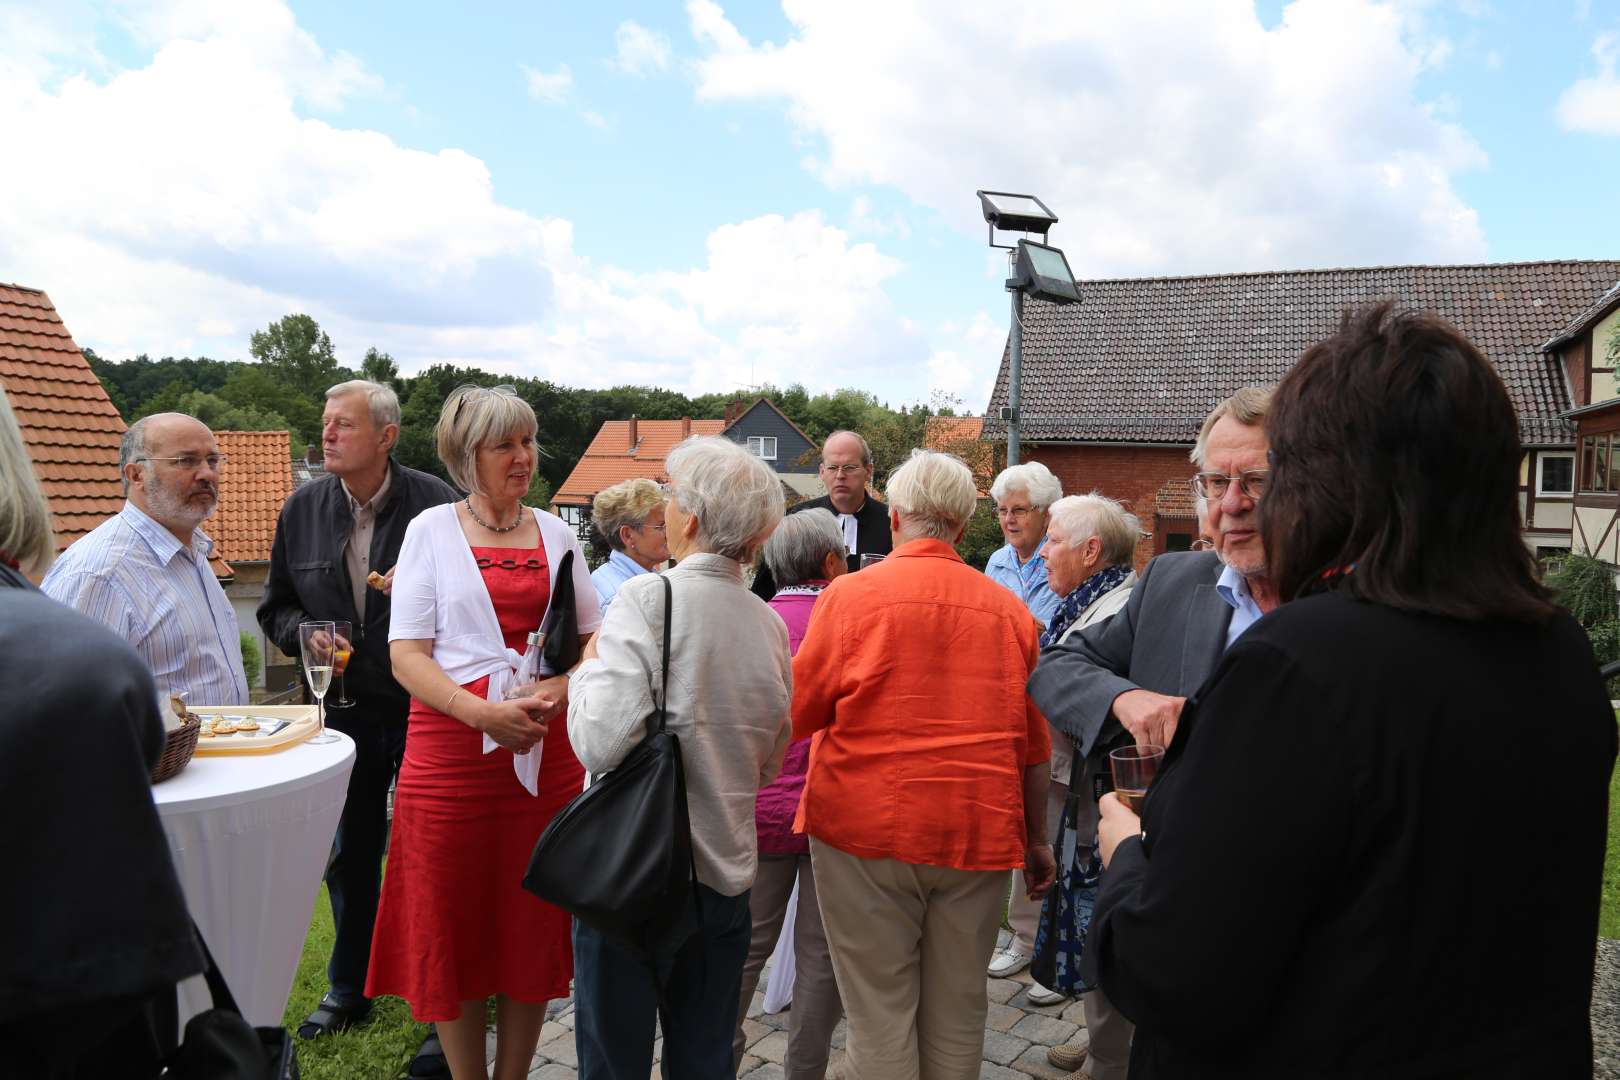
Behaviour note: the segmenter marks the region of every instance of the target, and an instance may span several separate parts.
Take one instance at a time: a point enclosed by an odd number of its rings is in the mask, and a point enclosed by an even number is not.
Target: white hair
[[[24,573],[33,576],[42,575],[54,559],[56,546],[49,509],[29,459],[21,433],[5,393],[0,391],[0,550],[17,560]]]
[[[147,423],[153,418],[149,416],[137,420],[127,428],[121,439],[118,464],[123,492],[127,497],[130,483],[126,468],[132,461],[141,463],[143,477],[150,478],[149,450],[145,436]]]
[[[330,400],[353,393],[362,393],[366,396],[370,414],[374,427],[380,430],[390,424],[397,426],[401,423],[401,409],[396,392],[390,387],[370,380],[354,379],[334,385],[325,392],[325,399]]]
[[[778,587],[786,587],[822,577],[827,558],[831,553],[842,557],[846,551],[842,530],[832,512],[822,507],[789,515],[780,523],[764,546],[763,557]]]
[[[665,459],[676,503],[698,521],[696,540],[701,550],[743,562],[750,562],[785,514],[781,483],[770,466],[738,444],[721,436],[693,436],[680,443]]]
[[[1105,565],[1122,565],[1131,561],[1136,545],[1143,535],[1139,519],[1124,509],[1120,502],[1094,491],[1086,495],[1072,495],[1057,500],[1051,507],[1051,522],[1069,535],[1068,543],[1081,543],[1095,535],[1101,542],[1101,559]]]
[[[939,452],[915,449],[904,463],[890,475],[885,489],[889,504],[911,531],[919,535],[953,542],[976,508],[977,492],[972,470],[956,456]]]
[[[1048,467],[1039,462],[1026,462],[1006,468],[996,477],[991,487],[991,498],[997,505],[1001,504],[1009,494],[1022,491],[1027,494],[1033,509],[1040,510],[1048,508],[1063,496],[1061,483]]]

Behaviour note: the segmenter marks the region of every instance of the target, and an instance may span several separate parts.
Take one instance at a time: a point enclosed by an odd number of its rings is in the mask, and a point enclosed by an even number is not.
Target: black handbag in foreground
[[[585,924],[643,953],[679,920],[685,910],[695,877],[683,767],[677,736],[666,729],[672,591],[669,581],[663,578],[664,606],[662,694],[656,709],[657,727],[613,770],[601,776],[556,814],[537,842],[522,884],[527,891],[565,910]]]
[[[192,1017],[186,1024],[182,1044],[165,1063],[162,1080],[299,1080],[294,1039],[281,1027],[254,1027],[243,1017],[194,919],[193,929],[207,963],[205,977],[214,1007]]]

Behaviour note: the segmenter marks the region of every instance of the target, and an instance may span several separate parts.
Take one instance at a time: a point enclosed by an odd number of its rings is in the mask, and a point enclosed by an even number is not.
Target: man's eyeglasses
[[[1007,518],[1013,520],[1022,520],[1033,512],[1033,508],[1025,506],[1003,507],[997,506],[995,511],[997,518]]]
[[[831,465],[823,463],[820,467],[823,471],[836,476],[848,476],[863,471],[868,467],[863,464],[853,464]]]
[[[186,454],[174,456],[146,456],[135,460],[171,462],[175,464],[183,471],[195,472],[205,464],[210,470],[218,471],[224,467],[229,459],[224,454],[212,454],[204,456]]]
[[[1264,496],[1269,481],[1270,469],[1250,469],[1232,477],[1218,472],[1200,472],[1191,479],[1197,494],[1208,500],[1221,500],[1225,495],[1234,479],[1242,495],[1256,501]]]
[[[1213,550],[1215,546],[1213,539],[1200,538],[1191,542],[1190,549],[1196,551],[1200,551]]]

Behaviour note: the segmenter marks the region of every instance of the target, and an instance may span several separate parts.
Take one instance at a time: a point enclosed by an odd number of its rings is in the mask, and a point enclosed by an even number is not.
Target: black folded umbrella
[[[548,607],[540,628],[545,637],[541,655],[552,672],[560,674],[569,670],[578,663],[580,656],[579,636],[574,583],[572,569],[575,552],[570,550],[564,554],[556,576]]]

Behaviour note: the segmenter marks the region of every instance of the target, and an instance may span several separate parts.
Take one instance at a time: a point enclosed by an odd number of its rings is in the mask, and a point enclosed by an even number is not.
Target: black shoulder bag
[[[695,877],[683,767],[677,736],[665,728],[670,654],[672,589],[664,578],[663,693],[656,709],[656,727],[616,768],[600,777],[556,814],[538,840],[522,883],[526,890],[572,914],[583,923],[643,953],[684,914]]]
[[[299,1080],[295,1044],[287,1031],[280,1027],[254,1027],[241,1014],[201,932],[193,920],[193,930],[208,966],[204,974],[214,1007],[195,1015],[186,1024],[182,1044],[165,1063],[162,1080]]]

